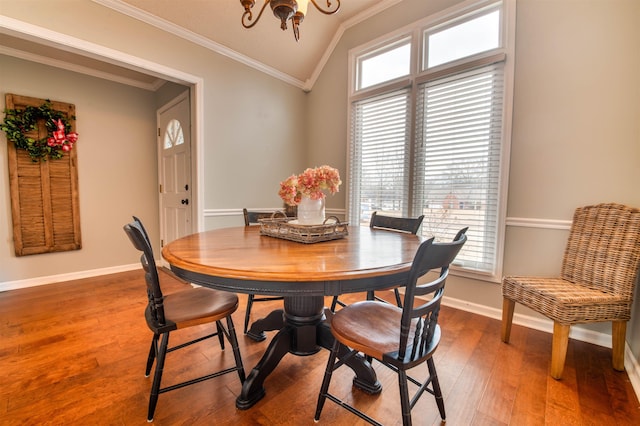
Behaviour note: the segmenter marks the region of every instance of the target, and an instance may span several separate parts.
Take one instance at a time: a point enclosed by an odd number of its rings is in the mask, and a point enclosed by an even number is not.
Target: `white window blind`
[[[515,6],[512,0],[498,1],[476,0],[448,9],[448,20],[429,17],[406,28],[404,34],[394,33],[378,42],[367,44],[349,53],[353,86],[350,96],[349,191],[348,219],[351,224],[368,225],[372,211],[395,216],[425,216],[420,231],[425,238],[435,236],[437,241],[450,241],[461,228],[468,227],[468,240],[454,262],[456,274],[498,282],[502,274],[502,255],[505,225],[511,119],[513,92],[513,30],[515,23]],[[390,79],[365,88],[356,84],[395,70],[384,55],[398,47],[398,40],[411,42],[411,71],[409,75]],[[358,67],[364,61],[370,61],[376,66]],[[427,57],[436,61],[426,66]]]
[[[444,78],[423,83],[418,86],[415,153],[416,171],[413,194],[415,207],[425,216],[421,232],[427,237],[436,236],[438,240],[450,240],[461,227],[468,226],[468,242],[455,260],[458,265],[480,271],[492,272],[496,261],[497,250],[498,212],[503,103],[503,65],[499,63]]]
[[[406,212],[409,198],[409,186],[408,141],[410,136],[409,89],[401,89],[352,103],[352,142],[350,146],[350,223],[368,224],[373,210],[385,214],[395,214]]]

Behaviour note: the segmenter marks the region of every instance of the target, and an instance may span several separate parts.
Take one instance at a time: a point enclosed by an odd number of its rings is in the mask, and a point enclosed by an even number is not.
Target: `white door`
[[[162,246],[178,238],[192,233],[191,170],[191,129],[189,92],[187,91],[157,111],[158,127],[158,141],[160,208],[160,234]]]

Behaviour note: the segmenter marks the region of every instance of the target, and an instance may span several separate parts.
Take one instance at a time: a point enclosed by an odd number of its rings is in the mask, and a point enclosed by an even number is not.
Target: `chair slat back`
[[[572,282],[620,296],[631,301],[640,263],[640,209],[613,203],[580,207],[575,211],[568,241],[564,255],[562,269],[562,278]]]
[[[269,219],[273,217],[274,212],[254,211],[250,211],[245,208],[244,207],[243,211],[245,226],[256,225],[254,224],[259,224],[259,219]]]
[[[124,226],[124,230],[132,243],[137,250],[142,251],[140,259],[141,264],[145,273],[145,280],[147,288],[148,304],[148,310],[152,320],[159,326],[164,326],[166,322],[164,313],[163,296],[160,285],[156,265],[148,235],[141,222],[138,218],[134,217],[134,221]]]
[[[381,215],[377,214],[377,212],[373,212],[370,221],[370,228],[380,228],[411,233],[416,235],[424,218],[424,215],[414,218],[410,217],[397,217]]]
[[[467,228],[463,228],[450,243],[434,243],[434,237],[422,243],[418,249],[413,262],[406,287],[401,324],[401,331],[398,358],[403,359],[416,360],[422,357],[430,347],[437,325],[441,301],[449,271],[449,267],[467,240],[466,233]],[[427,282],[418,284],[418,280],[431,271],[438,273],[436,277]]]

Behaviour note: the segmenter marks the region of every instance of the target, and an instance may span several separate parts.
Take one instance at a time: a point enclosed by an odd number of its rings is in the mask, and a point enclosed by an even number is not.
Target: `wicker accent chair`
[[[148,300],[145,315],[146,322],[153,335],[146,366],[145,377],[149,377],[154,361],[156,365],[150,395],[147,420],[152,422],[158,399],[160,394],[237,371],[241,385],[245,380],[245,374],[231,314],[238,308],[238,298],[235,294],[202,287],[194,288],[190,286],[184,290],[166,295],[163,294],[149,238],[140,220],[134,216],[134,221],[124,226],[124,230],[136,249],[142,252],[140,260],[144,271]],[[171,352],[214,337],[218,338],[221,349],[224,350],[224,338],[226,337],[232,347],[235,365],[204,376],[161,388],[161,384],[166,355]],[[215,330],[206,335],[169,348],[169,337],[172,332],[191,327],[211,323],[215,324]],[[226,327],[221,323],[226,320]]]
[[[421,225],[424,218],[424,214],[418,217],[396,217],[377,214],[377,212],[373,212],[369,224],[370,228],[374,228],[388,230],[398,232],[404,232],[416,235]],[[339,300],[339,296],[333,296],[332,303],[330,309],[335,312],[335,309],[338,304],[343,307],[347,305]],[[402,300],[398,288],[394,288],[394,294],[397,306],[402,307]],[[367,300],[374,300],[384,301],[380,298],[376,297],[373,291],[367,293]]]
[[[257,296],[254,294],[248,294],[248,299],[245,312],[244,325],[244,334],[247,334],[253,302],[265,302],[283,300],[284,298],[280,296]],[[246,227],[259,224],[259,219],[268,219],[273,217],[274,212],[250,211],[243,207],[244,222]],[[248,335],[255,340],[263,340],[262,335],[258,336]]]
[[[640,209],[611,203],[583,207],[576,209],[565,252],[560,276],[551,278],[516,276],[506,276],[502,283],[503,302],[502,323],[502,342],[509,343],[514,308],[516,302],[546,316],[554,321],[552,346],[551,375],[554,379],[561,379],[565,362],[570,326],[574,324],[612,321],[612,363],[615,370],[624,371],[624,352],[627,321],[630,319],[632,299],[640,262]]]
[[[350,358],[362,356],[375,358],[380,363],[398,374],[402,419],[403,426],[412,425],[411,411],[419,398],[426,392],[433,395],[442,420],[446,419],[444,403],[433,358],[441,337],[441,331],[438,321],[441,302],[450,265],[466,241],[466,227],[456,235],[453,242],[435,244],[433,238],[422,242],[416,253],[407,280],[403,308],[384,302],[368,300],[354,303],[336,312],[331,321],[331,331],[336,340],[329,357],[316,408],[315,421],[319,421],[326,398],[373,425],[381,425],[359,409],[340,399],[329,391],[332,374]],[[426,363],[428,370],[427,380],[419,380],[409,375],[408,371]],[[409,382],[418,387],[410,399]],[[424,277],[429,281],[418,283],[420,277]],[[427,275],[431,270],[435,275]]]

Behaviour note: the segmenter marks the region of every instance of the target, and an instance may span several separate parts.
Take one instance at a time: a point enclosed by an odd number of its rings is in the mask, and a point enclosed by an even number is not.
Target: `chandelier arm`
[[[257,24],[261,17],[266,7],[270,2],[272,0],[265,0],[264,4],[262,6],[258,15],[257,16],[256,20],[249,24],[245,23],[245,19],[249,22],[252,20],[253,16],[251,9],[245,7],[245,11],[242,16],[241,22],[243,26],[243,27],[248,29],[253,27]]]
[[[340,0],[333,0],[337,3],[337,7],[334,9],[336,10],[331,10],[332,4],[332,0],[326,0],[327,5],[327,9],[326,10],[317,4],[315,0],[310,0],[310,1],[320,12],[324,14],[329,15],[333,14],[339,11],[341,4]]]

